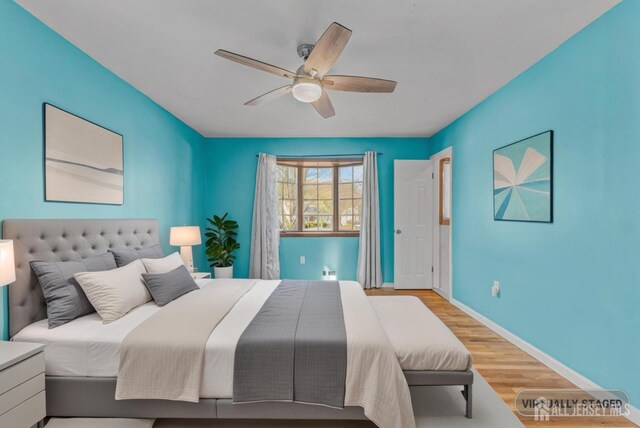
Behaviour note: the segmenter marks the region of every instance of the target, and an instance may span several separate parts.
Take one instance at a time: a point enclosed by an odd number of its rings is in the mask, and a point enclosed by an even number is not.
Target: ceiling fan
[[[214,52],[218,56],[253,68],[271,73],[293,80],[291,84],[272,90],[245,103],[245,105],[252,106],[271,100],[291,92],[298,101],[310,103],[323,118],[328,118],[335,115],[335,111],[325,89],[350,92],[377,93],[389,93],[394,91],[397,82],[383,79],[356,76],[336,75],[326,75],[335,63],[344,49],[352,33],[352,31],[334,21],[326,30],[315,45],[305,44],[299,45],[297,50],[299,55],[305,62],[295,73],[254,59],[221,49]]]

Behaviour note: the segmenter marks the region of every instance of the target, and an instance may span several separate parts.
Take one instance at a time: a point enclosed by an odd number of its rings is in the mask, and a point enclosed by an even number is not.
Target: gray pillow
[[[150,274],[146,273],[142,274],[144,282],[151,295],[158,306],[164,306],[175,299],[189,292],[200,289],[184,265],[179,267],[169,272],[158,274]]]
[[[53,328],[64,324],[79,317],[96,311],[88,300],[85,294],[74,277],[74,273],[111,270],[116,268],[116,263],[112,253],[106,253],[101,255],[89,257],[78,261],[54,262],[32,261],[30,265],[40,284],[46,302],[49,328]]]
[[[159,244],[148,248],[140,248],[130,249],[132,248],[114,249],[110,250],[114,257],[117,267],[122,267],[138,259],[145,258],[161,258],[165,256]]]

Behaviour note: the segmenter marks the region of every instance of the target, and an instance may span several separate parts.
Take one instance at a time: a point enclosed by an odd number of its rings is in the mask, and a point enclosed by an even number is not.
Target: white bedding
[[[133,310],[122,318],[105,325],[97,313],[90,314],[53,329],[48,329],[47,320],[42,320],[28,326],[13,337],[15,341],[45,343],[46,374],[52,376],[116,377],[118,372],[120,344],[130,331],[160,308],[150,302]],[[223,319],[210,336],[206,346],[201,394],[201,398],[232,398],[234,351],[239,337],[280,281],[260,281],[241,299],[227,316]],[[199,286],[215,286],[215,280],[197,280]]]
[[[126,335],[138,325],[160,309],[152,301],[133,310],[124,317],[105,325],[97,313],[90,314],[53,329],[48,329],[47,320],[42,320],[26,327],[15,336],[12,340],[45,344],[46,374],[52,376],[116,377],[118,372],[120,346]],[[371,301],[394,347],[404,370],[464,370],[471,366],[471,356],[465,348],[436,316],[423,309],[422,303],[410,301],[405,297],[371,297]],[[234,353],[238,339],[280,281],[260,281],[244,295],[213,331],[206,344],[201,392],[201,398],[232,398]],[[199,286],[215,286],[215,280],[196,280]],[[406,323],[414,324],[415,330],[402,333]]]
[[[463,344],[443,322],[429,310],[425,310],[425,306],[417,297],[409,296],[370,296],[369,300],[377,314],[394,349],[403,370],[411,370],[462,371],[472,368],[472,356]]]

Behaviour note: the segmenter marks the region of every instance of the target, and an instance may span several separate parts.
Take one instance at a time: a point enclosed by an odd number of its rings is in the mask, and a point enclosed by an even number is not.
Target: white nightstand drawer
[[[15,428],[29,427],[37,423],[46,416],[46,407],[45,392],[42,391],[21,404],[15,407],[5,414],[0,415],[0,427],[17,427]]]
[[[35,377],[15,387],[4,394],[0,395],[0,416],[13,408],[39,393],[45,390],[45,376],[43,372]]]
[[[19,363],[0,371],[0,394],[3,394],[9,390],[23,383],[37,375],[44,372],[45,368],[45,359],[43,351],[38,353]]]

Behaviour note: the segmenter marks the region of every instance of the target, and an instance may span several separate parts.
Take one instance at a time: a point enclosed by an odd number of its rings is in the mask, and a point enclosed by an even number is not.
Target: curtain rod
[[[355,154],[334,154],[312,155],[274,155],[278,158],[325,158],[348,157],[362,157],[365,155],[362,153]],[[383,153],[378,152],[377,155],[383,155]],[[259,157],[259,154],[256,154],[256,157]]]

